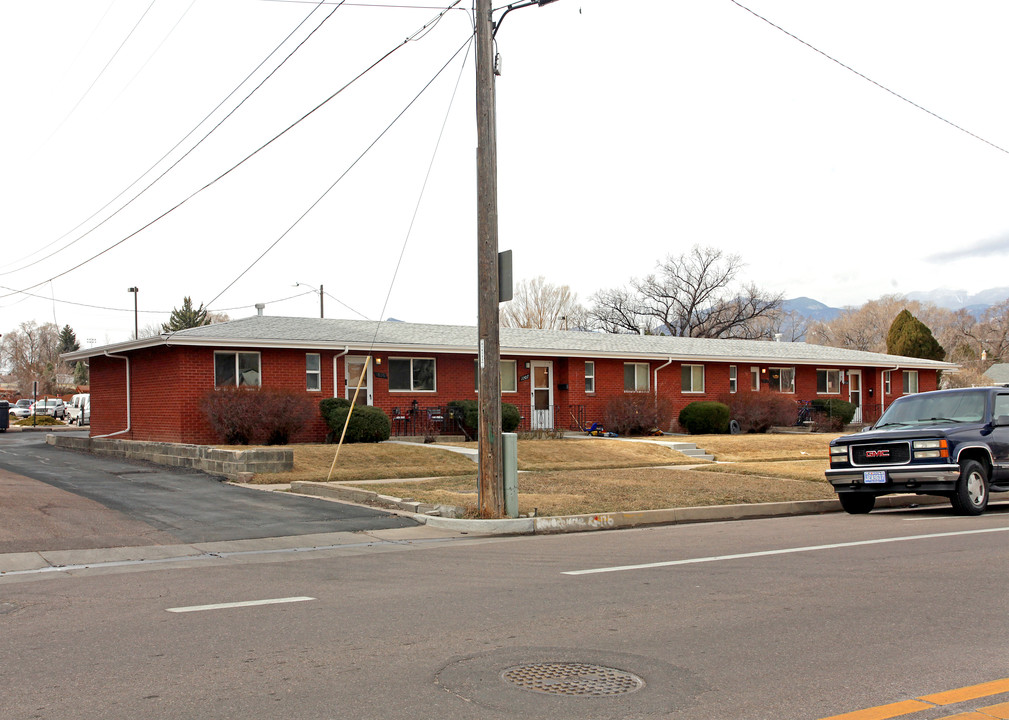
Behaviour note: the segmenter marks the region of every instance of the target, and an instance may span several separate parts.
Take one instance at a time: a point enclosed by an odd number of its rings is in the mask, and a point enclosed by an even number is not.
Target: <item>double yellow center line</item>
[[[922,696],[918,698],[832,716],[820,720],[887,720],[938,707],[951,705],[1009,692],[1009,678],[1007,678],[938,693]],[[974,712],[956,715],[941,720],[949,720],[992,719],[1009,720],[1009,702],[983,709],[985,712]]]

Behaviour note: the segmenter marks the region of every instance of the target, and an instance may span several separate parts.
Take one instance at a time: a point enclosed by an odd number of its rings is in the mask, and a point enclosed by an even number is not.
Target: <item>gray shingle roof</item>
[[[1009,363],[999,363],[992,366],[989,370],[984,373],[984,376],[996,384],[1000,385],[1009,384]]]
[[[713,339],[609,334],[603,333],[502,328],[500,334],[502,355],[526,355],[690,360],[839,365],[881,367],[956,369],[955,364],[800,343],[726,339]],[[112,352],[164,344],[241,347],[333,348],[358,350],[475,353],[479,335],[476,327],[358,320],[254,316],[248,318],[184,330],[173,334],[68,354],[66,359],[79,359],[108,350]]]

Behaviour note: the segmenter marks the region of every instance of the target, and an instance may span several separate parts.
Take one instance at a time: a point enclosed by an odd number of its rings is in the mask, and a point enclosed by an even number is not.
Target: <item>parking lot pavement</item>
[[[215,478],[199,472],[102,457],[48,446],[42,434],[0,435],[0,527],[0,552],[29,552],[39,550],[132,546],[242,540],[340,532],[348,533],[417,526],[415,520],[378,510],[280,493],[265,493],[226,484]]]
[[[0,553],[29,552],[39,550],[64,550],[124,546],[144,546],[179,542],[174,536],[76,494],[62,490],[39,481],[0,468]]]

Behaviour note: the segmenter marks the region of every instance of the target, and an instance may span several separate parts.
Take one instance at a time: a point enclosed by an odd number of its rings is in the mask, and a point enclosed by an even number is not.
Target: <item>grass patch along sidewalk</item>
[[[702,506],[820,499],[834,497],[833,489],[823,481],[809,481],[665,468],[639,468],[614,470],[559,471],[519,474],[519,513],[555,516]],[[411,482],[368,483],[357,487],[397,497],[410,498],[424,503],[455,505],[475,515],[477,508],[476,480],[474,476],[443,478]]]

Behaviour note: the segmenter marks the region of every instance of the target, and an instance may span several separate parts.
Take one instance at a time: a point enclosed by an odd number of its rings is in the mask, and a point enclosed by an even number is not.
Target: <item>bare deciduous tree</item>
[[[0,355],[3,359],[3,363],[10,369],[13,380],[22,396],[30,396],[34,380],[39,382],[39,392],[43,394],[53,394],[59,391],[56,375],[60,370],[59,352],[60,344],[60,329],[53,323],[47,323],[40,326],[34,321],[21,322],[19,328],[4,335],[0,344]]]
[[[592,296],[593,306],[589,312],[591,321],[600,328],[609,331],[627,331],[665,332],[677,336],[704,337],[772,337],[769,328],[774,324],[759,322],[763,319],[772,320],[780,314],[782,295],[769,293],[751,284],[738,288],[733,286],[743,266],[739,255],[728,255],[716,248],[695,246],[689,252],[679,256],[669,256],[659,264],[659,272],[630,282],[630,288],[601,291]]]
[[[577,301],[577,295],[566,285],[557,286],[547,282],[542,275],[532,280],[523,280],[516,287],[511,301],[503,304],[500,309],[500,321],[503,327],[563,330],[585,327],[586,311]]]

